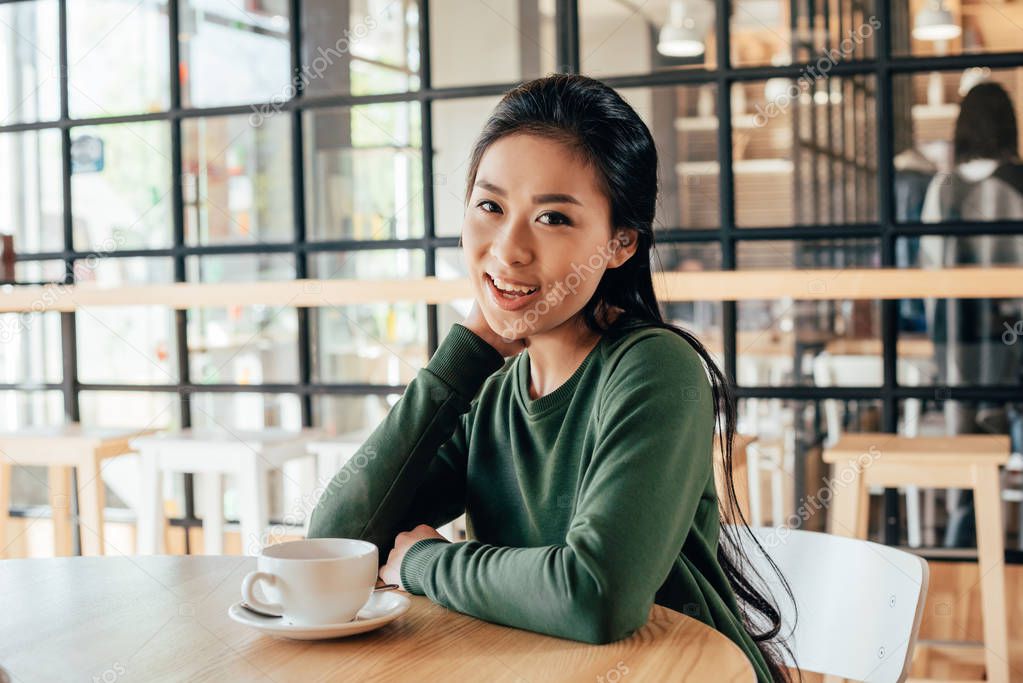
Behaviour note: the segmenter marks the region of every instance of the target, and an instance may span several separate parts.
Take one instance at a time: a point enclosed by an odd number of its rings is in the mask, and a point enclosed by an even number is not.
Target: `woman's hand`
[[[493,330],[483,315],[478,302],[474,301],[471,310],[462,324],[467,328],[485,340],[499,352],[504,357],[514,356],[525,349],[525,343],[521,340],[510,340],[503,337]]]
[[[396,536],[394,546],[390,552],[387,561],[379,570],[379,576],[386,584],[398,584],[403,591],[407,589],[401,582],[400,573],[401,564],[409,547],[418,541],[428,538],[437,538],[448,541],[444,536],[428,525],[420,524],[410,531],[402,532]]]

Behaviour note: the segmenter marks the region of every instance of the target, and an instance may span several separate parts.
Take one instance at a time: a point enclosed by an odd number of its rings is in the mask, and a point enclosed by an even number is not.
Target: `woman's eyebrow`
[[[553,203],[570,203],[582,206],[581,202],[573,196],[569,194],[559,193],[534,195],[533,200],[535,204]],[[504,197],[508,194],[500,187],[484,180],[479,180],[474,185]]]

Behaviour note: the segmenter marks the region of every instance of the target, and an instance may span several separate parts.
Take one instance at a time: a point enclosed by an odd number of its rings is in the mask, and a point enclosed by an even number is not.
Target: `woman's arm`
[[[493,622],[592,643],[605,643],[623,638],[646,622],[657,590],[663,584],[694,521],[697,507],[712,475],[713,406],[709,382],[697,353],[664,334],[643,338],[626,351],[604,387],[598,441],[584,479],[575,513],[564,544],[530,548],[501,547],[473,541],[449,543],[434,539],[420,540],[407,550],[401,566],[401,581],[411,593],[422,594],[449,608]]]
[[[334,477],[312,512],[307,537],[343,537],[364,539],[377,545],[381,563],[386,558],[396,536],[408,519],[417,515],[436,521],[464,504],[465,443],[460,421],[487,377],[503,365],[504,359],[493,347],[466,327],[456,324],[428,363],[408,385],[403,395],[356,453]]]

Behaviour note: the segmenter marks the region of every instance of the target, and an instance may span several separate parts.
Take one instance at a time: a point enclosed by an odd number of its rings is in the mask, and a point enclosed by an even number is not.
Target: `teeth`
[[[508,291],[526,293],[530,293],[539,288],[537,287],[529,287],[512,284],[492,276],[491,277],[496,287],[504,291]]]

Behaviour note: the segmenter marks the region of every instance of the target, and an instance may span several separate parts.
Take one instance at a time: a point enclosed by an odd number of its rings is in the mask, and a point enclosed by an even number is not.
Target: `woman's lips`
[[[484,273],[484,279],[486,283],[486,287],[492,301],[503,310],[512,311],[518,310],[529,305],[539,297],[542,287],[537,287],[536,290],[528,294],[514,295],[509,297],[503,294],[501,290],[497,288],[490,274]]]

